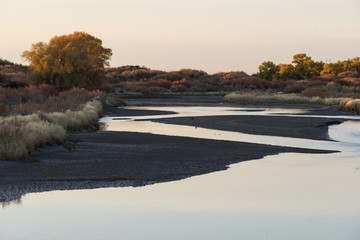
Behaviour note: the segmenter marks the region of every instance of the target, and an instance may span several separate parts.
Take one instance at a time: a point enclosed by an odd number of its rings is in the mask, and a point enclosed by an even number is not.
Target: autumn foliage
[[[276,79],[285,80],[301,80],[308,79],[328,74],[334,75],[336,76],[344,72],[349,72],[360,73],[360,59],[359,57],[342,61],[338,61],[335,63],[325,63],[321,61],[320,62],[312,60],[312,58],[304,53],[300,53],[293,56],[293,60],[291,64],[281,64],[277,65],[270,61],[264,61],[259,67],[259,71],[257,75],[261,78],[268,80]]]
[[[90,89],[94,89],[98,88],[103,84],[104,76],[104,68],[109,65],[107,61],[112,54],[111,49],[103,47],[100,39],[83,32],[75,32],[72,34],[53,37],[49,43],[40,42],[33,44],[31,50],[23,52],[23,57],[30,62],[29,68],[31,76],[31,83],[36,84],[46,83],[55,86],[56,89],[61,90],[71,89],[73,87],[78,87]]]

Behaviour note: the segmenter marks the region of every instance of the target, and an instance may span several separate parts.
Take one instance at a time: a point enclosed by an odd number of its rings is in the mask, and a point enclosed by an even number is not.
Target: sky
[[[294,54],[305,53],[317,61],[332,62],[360,56],[360,0],[201,0],[50,0],[0,0],[0,57],[17,63],[26,63],[21,57],[22,52],[31,48],[31,44],[41,41],[48,42],[54,36],[69,34],[75,31],[84,31],[102,40],[104,46],[112,49],[113,55],[110,61],[110,66],[137,65],[167,71],[188,68],[203,70],[209,73],[224,71],[244,71],[250,74],[257,72],[261,62],[270,60],[276,63],[290,63]]]

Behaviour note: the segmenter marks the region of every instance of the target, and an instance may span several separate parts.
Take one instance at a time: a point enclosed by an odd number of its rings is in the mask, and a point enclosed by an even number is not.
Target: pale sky
[[[262,61],[269,60],[277,63],[290,63],[294,54],[304,52],[315,60],[330,61],[343,60],[360,56],[360,0],[157,0],[13,0],[0,0],[0,57],[18,63],[25,63],[20,56],[24,50],[29,50],[32,43],[40,41],[48,42],[53,36],[73,33],[75,31],[84,31],[103,40],[103,45],[114,50],[110,64],[114,67],[124,65],[139,65],[162,70],[177,70],[183,68],[199,69],[212,73],[223,71],[237,71],[242,70],[250,74],[257,72]]]

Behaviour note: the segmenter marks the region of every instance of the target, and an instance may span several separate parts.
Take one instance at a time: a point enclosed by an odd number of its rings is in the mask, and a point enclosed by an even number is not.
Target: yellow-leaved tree
[[[109,65],[108,61],[112,54],[111,49],[103,47],[101,40],[84,32],[75,32],[71,34],[52,37],[49,43],[40,42],[33,44],[30,51],[24,51],[23,57],[30,62],[29,68],[30,74],[30,79],[33,84],[47,83],[53,85],[59,90],[64,90],[74,87],[78,87],[90,89],[95,89],[101,86],[104,80],[104,68]]]

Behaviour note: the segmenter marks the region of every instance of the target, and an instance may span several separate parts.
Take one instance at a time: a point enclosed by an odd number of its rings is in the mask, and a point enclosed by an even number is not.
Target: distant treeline
[[[360,97],[360,87],[359,58],[333,63],[329,63],[315,62],[305,54],[296,54],[294,58],[293,64],[281,64],[277,65],[268,61],[261,64],[259,68],[259,73],[251,75],[241,71],[225,72],[210,74],[200,70],[188,69],[167,72],[138,66],[126,66],[115,68],[107,68],[105,75],[110,85],[123,92],[140,92],[144,93],[163,92],[207,92],[222,91],[226,92],[237,91],[262,90],[290,93],[299,93],[306,96],[318,96],[325,97],[329,96],[340,97]],[[332,73],[333,69],[337,69],[336,72]]]
[[[306,96],[315,96],[356,97],[360,97],[360,62],[359,58],[351,59],[334,63],[326,63],[314,61],[305,54],[296,54],[291,64],[281,64],[277,65],[269,61],[263,62],[259,67],[259,72],[253,75],[249,75],[243,71],[221,72],[213,74],[206,73],[205,71],[192,69],[183,69],[176,71],[168,71],[154,70],[141,66],[126,66],[104,69],[104,79],[98,87],[98,89],[110,92],[114,91],[123,92],[157,93],[168,92],[221,92],[263,90],[276,92],[295,93],[299,93]],[[27,66],[12,63],[1,59],[0,62],[0,84],[8,81],[15,82],[29,83],[28,78]]]
[[[341,73],[349,71],[353,72],[360,73],[360,59],[359,57],[342,61],[338,61],[335,63],[328,63],[313,61],[311,57],[307,56],[304,52],[293,56],[292,64],[279,64],[277,65],[271,61],[266,61],[262,63],[259,67],[259,71],[258,76],[263,79],[270,80],[274,79],[285,80],[291,79],[296,80],[301,80],[319,76],[327,74],[338,75]]]

